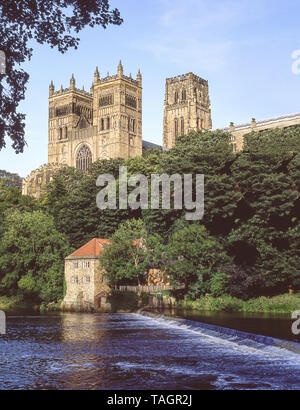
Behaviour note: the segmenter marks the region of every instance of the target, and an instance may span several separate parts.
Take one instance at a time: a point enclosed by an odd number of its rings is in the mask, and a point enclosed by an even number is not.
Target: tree
[[[30,212],[34,210],[38,210],[39,206],[38,202],[34,198],[27,196],[23,196],[19,187],[11,186],[7,184],[7,180],[5,177],[2,181],[0,178],[0,239],[5,230],[4,224],[4,220],[7,215],[11,212],[17,210],[23,212],[27,211]]]
[[[111,245],[106,247],[103,255],[100,256],[100,264],[105,269],[111,285],[124,284],[145,284],[147,275],[147,269],[152,266],[156,266],[160,264],[164,249],[161,238],[157,235],[152,235],[148,236],[142,220],[137,220],[133,219],[122,223],[111,239]]]
[[[66,167],[54,174],[52,182],[47,186],[47,190],[42,202],[45,208],[54,218],[57,229],[68,236],[70,243],[76,248],[81,246],[92,238],[97,237],[109,239],[115,233],[122,221],[132,218],[138,218],[140,215],[140,210],[135,211],[129,210],[101,210],[97,207],[96,200],[96,196],[100,189],[96,185],[97,177],[102,174],[112,174],[117,180],[119,173],[119,167],[124,161],[120,159],[97,161],[90,167],[88,174],[74,168],[70,168]]]
[[[110,24],[120,25],[122,21],[118,9],[110,10],[109,0],[91,0],[87,1],[77,0],[23,0],[20,5],[19,0],[0,0],[0,27],[1,49],[6,53],[6,75],[0,73],[0,149],[5,147],[5,137],[10,137],[13,142],[12,146],[17,153],[21,153],[26,143],[24,137],[25,115],[17,112],[18,105],[24,98],[29,75],[18,66],[31,58],[33,50],[28,43],[33,39],[42,44],[49,44],[51,48],[57,48],[59,52],[64,53],[70,48],[78,49],[79,39],[76,35],[85,27],[101,26],[105,28]]]
[[[40,211],[26,212],[14,211],[6,217],[4,223],[5,231],[1,239],[0,254],[0,294],[7,296],[23,295],[24,297],[37,302],[55,302],[63,297],[64,267],[64,258],[72,251],[65,236],[57,231],[52,217]]]
[[[19,175],[15,173],[11,173],[4,170],[0,170],[0,182],[3,184],[1,185],[16,187],[22,188],[22,179]]]
[[[183,283],[185,286],[185,292],[190,298],[194,299],[210,291],[210,282],[213,276],[222,271],[222,267],[231,262],[227,256],[221,244],[216,239],[209,235],[205,227],[197,223],[193,223],[175,231],[171,237],[168,246],[168,263],[167,272],[170,276],[174,285],[177,286]]]

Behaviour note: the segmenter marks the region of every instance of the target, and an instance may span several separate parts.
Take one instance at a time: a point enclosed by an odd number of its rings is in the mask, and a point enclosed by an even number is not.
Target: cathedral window
[[[194,97],[197,103],[197,89],[195,86],[194,91]]]
[[[178,103],[178,93],[176,90],[174,98],[175,105],[176,104]]]
[[[132,131],[135,132],[135,119],[133,119],[132,122]]]
[[[126,106],[128,106],[135,109],[137,108],[137,99],[133,96],[126,94],[125,97],[125,102]]]
[[[182,101],[186,101],[186,91],[187,90],[183,89],[182,94]]]
[[[109,94],[111,95],[108,95],[100,97],[99,104],[100,107],[109,106],[109,105],[113,105],[114,101],[113,94]]]
[[[59,128],[59,140],[61,140],[63,136],[63,132],[62,128]]]
[[[175,119],[174,123],[175,133],[175,137],[179,136],[178,135],[178,119]]]
[[[104,119],[102,118],[100,122],[100,130],[103,131],[104,131],[105,127],[104,123]]]
[[[197,118],[197,121],[196,126],[197,130],[199,130],[200,122],[199,118]]]
[[[77,154],[76,159],[76,168],[84,171],[87,170],[92,162],[92,155],[91,151],[87,145],[82,145]]]
[[[110,119],[108,116],[107,121],[107,128],[109,131],[110,127]]]
[[[184,135],[184,118],[181,118],[181,135]]]

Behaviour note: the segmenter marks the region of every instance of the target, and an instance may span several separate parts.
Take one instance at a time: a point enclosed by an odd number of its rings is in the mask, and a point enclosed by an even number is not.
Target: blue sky
[[[143,77],[143,139],[162,144],[162,130],[165,78],[188,72],[193,72],[209,81],[213,124],[214,128],[227,126],[231,120],[237,123],[247,122],[253,117],[260,119],[288,113],[300,112],[300,76],[292,73],[292,52],[300,49],[299,0],[273,1],[264,0],[111,0],[111,7],[118,7],[125,22],[119,27],[86,29],[81,34],[80,48],[62,55],[46,46],[34,45],[35,51],[32,60],[23,67],[31,74],[25,100],[19,109],[27,114],[26,127],[26,137],[28,145],[23,154],[15,155],[7,139],[7,147],[0,152],[0,169],[18,173],[23,177],[47,161],[48,93],[50,80],[54,81],[56,88],[69,85],[70,75],[74,72],[78,87],[90,88],[95,67],[99,67],[100,75],[115,74],[120,57],[123,62],[125,73],[135,75],[140,67]]]

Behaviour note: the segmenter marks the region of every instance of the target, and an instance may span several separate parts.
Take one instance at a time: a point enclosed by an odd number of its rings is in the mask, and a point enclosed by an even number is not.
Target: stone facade
[[[142,135],[142,76],[139,70],[135,79],[124,74],[122,63],[120,61],[117,74],[101,78],[98,67],[94,75],[94,81],[89,92],[77,88],[75,79],[73,74],[68,88],[61,87],[57,92],[52,81],[49,88],[48,152],[48,165],[32,172],[23,182],[22,192],[26,195],[30,195],[39,198],[43,188],[49,181],[49,169],[57,170],[63,166],[75,167],[86,171],[91,163],[99,159],[128,158],[142,155],[143,146]]]
[[[253,117],[250,123],[236,125],[231,121],[229,128],[224,128],[223,131],[231,132],[232,136],[231,138],[234,152],[238,152],[242,151],[244,144],[244,136],[254,131],[258,132],[270,129],[278,128],[283,129],[295,125],[300,124],[300,112],[295,114],[290,114],[272,118],[264,120],[256,121]]]
[[[139,71],[135,79],[124,75],[122,63],[120,62],[117,75],[101,77],[97,68],[94,77],[94,81],[90,92],[76,88],[75,79],[72,75],[69,88],[56,91],[52,82],[50,86],[49,97],[49,124],[48,147],[48,162],[63,164],[86,170],[90,163],[98,159],[126,158],[142,155],[142,77]]]
[[[37,199],[41,196],[44,188],[52,179],[52,175],[58,170],[62,167],[62,165],[56,164],[45,164],[38,169],[32,172],[27,178],[23,180],[22,187],[22,195],[26,195],[31,196]]]
[[[76,251],[65,259],[65,272],[66,294],[63,303],[63,308],[67,310],[73,310],[80,311],[93,309],[110,310],[110,306],[107,300],[110,289],[105,278],[105,271],[100,267],[99,256],[103,251],[103,247],[107,245],[109,241],[102,239],[94,239]]]
[[[209,94],[208,82],[192,73],[187,74],[167,79],[166,84],[164,111],[164,120],[163,143],[164,148],[169,149],[175,147],[176,136],[188,134],[192,131],[205,130],[209,130],[212,128],[211,109]]]

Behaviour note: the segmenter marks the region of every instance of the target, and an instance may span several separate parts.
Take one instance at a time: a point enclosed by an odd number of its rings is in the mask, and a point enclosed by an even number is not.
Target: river
[[[192,330],[187,326],[161,318],[157,319],[134,314],[64,314],[47,316],[9,316],[7,323],[7,334],[0,337],[0,389],[109,389],[113,390],[126,389],[146,390],[179,389],[300,389],[300,355],[280,348],[263,344],[253,340],[242,339],[234,335],[212,334],[204,329]]]

